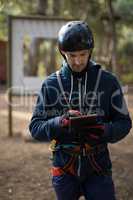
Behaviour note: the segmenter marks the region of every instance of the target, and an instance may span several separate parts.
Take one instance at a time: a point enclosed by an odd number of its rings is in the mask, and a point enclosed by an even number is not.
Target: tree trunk
[[[59,16],[60,15],[61,1],[62,0],[57,0],[55,1],[53,0],[53,10],[52,8],[53,12],[53,16]]]
[[[107,0],[108,13],[109,17],[109,25],[111,33],[112,39],[110,44],[111,46],[111,58],[110,62],[112,67],[113,73],[114,71],[117,75],[118,70],[117,67],[117,40],[116,27],[115,18],[112,2],[112,0]]]
[[[56,47],[55,49],[56,44],[56,40],[52,40],[54,41],[51,41],[50,57],[52,59],[50,61],[49,74],[50,74],[56,70]]]
[[[28,66],[27,64],[25,71],[28,74],[26,75],[33,76],[37,76],[38,74],[38,63],[40,52],[40,45],[42,41],[42,38],[33,38],[31,42],[31,44],[29,48]],[[47,11],[48,1],[46,0],[38,0],[37,11],[36,13],[40,15],[46,15]]]
[[[39,53],[39,48],[42,41],[43,40],[39,38],[35,38],[33,39],[32,39],[29,49],[29,53],[28,62],[27,71],[26,75],[27,74],[30,76],[37,76],[38,74],[38,69]]]
[[[56,69],[56,41],[54,40],[51,41],[50,56],[51,60],[50,61],[50,66],[48,66],[47,71],[47,75],[48,75],[55,71]],[[54,0],[53,1],[52,7],[53,13],[52,12],[53,16],[59,16],[60,14],[61,1],[59,0],[54,1]]]
[[[43,15],[47,15],[48,1],[49,0],[38,0],[37,10],[37,14]]]

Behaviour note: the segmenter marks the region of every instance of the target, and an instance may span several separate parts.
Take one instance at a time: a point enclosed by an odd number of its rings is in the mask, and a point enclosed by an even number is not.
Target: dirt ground
[[[1,92],[0,99],[0,200],[52,200],[56,199],[54,193],[51,183],[51,179],[49,170],[51,163],[50,158],[51,154],[49,150],[49,143],[40,143],[27,139],[26,134],[28,134],[28,125],[31,114],[32,106],[28,111],[25,104],[25,108],[21,105],[16,109],[14,109],[13,117],[13,131],[14,135],[12,138],[8,137],[8,130],[7,107],[7,103],[5,99],[5,93]],[[133,129],[130,134],[126,138],[120,142],[116,144],[110,145],[110,150],[113,163],[113,177],[115,182],[117,197],[118,200],[133,200],[133,171],[132,167],[133,163]],[[129,108],[133,117],[133,95],[129,94]],[[17,96],[15,100],[19,101]]]

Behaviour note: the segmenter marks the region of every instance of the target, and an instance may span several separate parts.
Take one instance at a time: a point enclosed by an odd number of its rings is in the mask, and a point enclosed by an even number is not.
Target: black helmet
[[[82,21],[73,21],[69,22],[60,29],[58,36],[58,42],[59,50],[66,51],[71,51],[69,52],[75,51],[88,49],[92,49],[94,46],[94,41],[92,33],[87,23],[86,23]]]

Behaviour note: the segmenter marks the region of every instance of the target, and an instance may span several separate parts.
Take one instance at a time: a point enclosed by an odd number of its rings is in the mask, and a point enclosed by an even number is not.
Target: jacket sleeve
[[[43,84],[40,92],[38,96],[37,100],[31,121],[29,125],[29,129],[32,137],[40,141],[45,141],[48,139],[50,140],[58,138],[58,134],[59,135],[61,131],[60,123],[60,116],[58,116],[54,115],[50,109],[47,93],[47,89],[45,85]]]
[[[110,119],[109,123],[106,123],[105,126],[105,134],[106,142],[113,143],[117,142],[126,136],[129,132],[132,126],[132,122],[130,117],[129,114],[127,107],[122,90],[117,79],[114,78],[113,87],[112,85],[112,90],[110,98]]]

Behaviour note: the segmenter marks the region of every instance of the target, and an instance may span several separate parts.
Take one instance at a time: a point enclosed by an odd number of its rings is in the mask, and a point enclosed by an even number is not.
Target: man
[[[112,176],[112,166],[107,145],[110,143],[116,143],[127,135],[131,128],[131,121],[120,86],[115,76],[108,72],[102,69],[100,65],[95,63],[90,59],[94,45],[93,35],[90,29],[86,23],[81,21],[72,21],[63,26],[59,32],[58,41],[59,50],[64,59],[61,69],[47,77],[42,86],[30,124],[30,130],[33,137],[34,138],[41,141],[45,141],[47,136],[52,143],[51,146],[53,154],[52,181],[58,200],[75,200],[79,199],[80,195],[84,196],[86,200],[115,200],[115,194]]]

